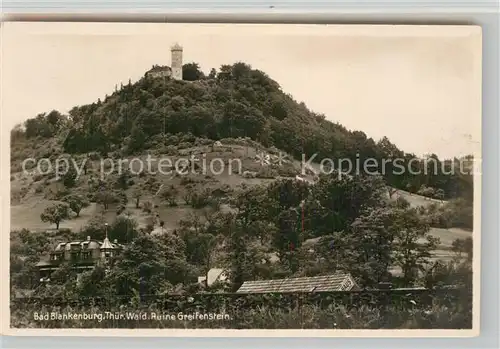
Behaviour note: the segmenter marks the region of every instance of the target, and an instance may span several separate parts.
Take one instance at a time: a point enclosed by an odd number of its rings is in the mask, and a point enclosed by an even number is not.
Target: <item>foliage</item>
[[[88,235],[93,239],[103,240],[105,236],[106,220],[104,216],[99,214],[90,218],[86,225],[82,228],[80,232],[80,237],[85,240]]]
[[[473,203],[461,198],[447,201],[447,202],[438,206],[435,202],[425,207],[418,208],[422,215],[427,221],[429,225],[442,228],[451,228],[455,227],[469,230],[473,230],[473,208],[472,204]]]
[[[75,195],[70,195],[64,198],[63,197],[63,201],[67,203],[72,211],[75,212],[77,217],[78,217],[82,209],[88,207],[90,204],[83,196],[74,194]]]
[[[56,229],[59,229],[59,225],[61,221],[65,220],[70,218],[70,206],[66,203],[58,203],[53,205],[46,208],[40,216],[41,222],[48,222],[56,225]]]
[[[25,123],[25,133],[27,138],[41,137],[46,138],[53,137],[62,127],[64,123],[64,116],[57,111],[54,110],[47,114],[43,113],[38,115],[35,118],[27,120]]]
[[[126,216],[121,215],[116,218],[110,226],[108,232],[108,236],[111,241],[118,240],[119,243],[128,243],[134,240],[139,234],[138,225],[137,221]]]
[[[168,186],[170,187],[163,188],[161,192],[160,191],[160,196],[168,202],[169,206],[174,207],[172,206],[177,206],[177,200],[178,190],[172,185]]]
[[[450,286],[471,288],[473,280],[473,270],[471,260],[464,261],[459,258],[454,258],[453,260],[446,262],[440,261],[436,261],[426,269],[423,277],[426,287],[431,288],[437,288],[445,286],[449,287]]]
[[[203,79],[205,77],[203,72],[199,69],[199,64],[192,62],[193,63],[188,63],[183,65],[182,70],[183,80],[190,81],[194,81]]]
[[[376,176],[354,176],[340,175],[335,172],[330,175],[322,175],[317,183],[312,189],[312,197],[314,202],[309,203],[309,208],[307,212],[307,216],[314,212],[313,217],[308,222],[310,229],[314,229],[322,232],[342,231],[347,230],[354,220],[365,210],[379,205],[385,191],[385,185],[381,178]]]
[[[393,276],[388,271],[395,266],[403,270],[403,286],[423,284],[430,289],[447,284],[469,289],[472,281],[472,239],[454,241],[452,249],[457,255],[453,263],[431,261],[431,253],[440,242],[429,234],[429,226],[472,228],[472,176],[468,174],[449,174],[445,170],[457,166],[457,159],[442,162],[434,154],[422,160],[399,149],[385,137],[376,142],[359,131],[350,131],[309,110],[282,92],[279,85],[264,73],[239,62],[214,69],[206,77],[195,62],[183,66],[184,81],[144,78],[121,87],[102,101],[73,108],[67,117],[55,112],[38,116],[12,132],[13,146],[19,149],[28,142],[49,141],[70,154],[87,153],[87,157],[96,159],[109,153],[115,158],[126,154],[163,153],[178,155],[189,152],[191,146],[214,145],[214,140],[256,148],[267,147],[274,154],[280,149],[297,158],[303,155],[360,161],[389,159],[385,169],[378,169],[379,176],[365,173],[346,174],[346,163],[328,174],[320,175],[314,185],[295,178],[294,168],[265,167],[256,177],[277,178],[268,185],[245,185],[221,194],[203,186],[205,182],[186,176],[172,180],[181,184],[164,186],[158,178],[142,173],[136,178],[126,171],[105,181],[90,177],[86,198],[77,185],[75,168],[63,177],[65,188],[54,194],[64,201],[47,208],[41,216],[41,220],[59,225],[73,210],[78,216],[91,200],[103,205],[104,211],[117,204],[117,216],[108,227],[104,215],[95,215],[80,232],[45,236],[24,231],[17,232],[11,240],[11,290],[19,291],[29,289],[44,300],[51,296],[76,302],[78,309],[88,309],[77,299],[107,302],[107,309],[143,309],[168,310],[231,309],[234,322],[207,323],[203,326],[253,328],[273,326],[287,328],[312,328],[328,326],[336,328],[426,328],[434,326],[465,328],[470,322],[469,297],[462,294],[451,301],[447,296],[434,294],[415,299],[417,306],[395,291],[393,305],[387,305],[388,296],[380,294],[233,296],[227,292],[221,297],[210,295],[197,282],[197,278],[215,267],[229,271],[230,285],[221,284],[208,291],[237,290],[244,281],[349,272],[364,289],[372,289]],[[53,275],[49,284],[37,282],[35,264],[57,242],[77,238],[105,239],[106,229],[109,238],[124,245],[123,252],[85,273],[75,282],[75,270],[69,265],[62,265]],[[122,214],[130,197],[148,220],[157,206],[150,201],[139,201],[156,193],[170,206],[175,206],[180,195],[191,208],[192,214],[180,220],[178,230],[162,235],[152,235],[153,223],[145,230],[127,215]],[[429,197],[429,206],[414,208],[402,197],[390,200],[401,188]],[[421,172],[418,176],[407,172],[395,175],[397,159]],[[147,327],[194,326],[183,322],[143,322]],[[31,322],[22,315],[22,305],[13,310],[14,323],[21,326]],[[107,327],[136,323],[104,321],[100,326]],[[194,304],[187,304],[183,294],[194,292]],[[433,164],[437,165],[437,171],[428,171]],[[166,304],[157,304],[160,296]],[[25,315],[33,310],[27,306]]]
[[[397,228],[395,236],[395,245],[394,254],[395,264],[401,267],[405,284],[412,284],[418,277],[418,273],[424,270],[426,264],[430,264],[431,252],[436,248],[439,243],[439,239],[428,234],[429,228],[421,219],[418,215],[416,209],[412,209],[400,210],[393,223]],[[421,242],[422,238],[426,242]]]
[[[78,174],[73,164],[69,164],[67,169],[62,178],[63,185],[67,188],[71,188],[75,186],[77,180]]]
[[[417,159],[415,155],[403,152],[385,137],[376,142],[359,131],[350,131],[341,125],[325,120],[324,116],[312,112],[302,103],[298,103],[290,96],[281,91],[279,84],[261,71],[253,69],[245,63],[238,62],[232,65],[223,65],[216,71],[211,71],[207,80],[196,63],[189,63],[183,66],[183,76],[192,83],[185,83],[169,79],[143,79],[123,86],[104,100],[74,108],[69,113],[69,117],[53,112],[28,120],[25,125],[27,137],[52,137],[64,134],[58,142],[69,153],[99,152],[106,155],[113,147],[122,147],[125,140],[125,151],[131,154],[146,150],[154,144],[155,137],[167,134],[180,135],[189,133],[195,137],[217,140],[228,138],[247,137],[266,146],[274,146],[298,158],[316,156],[317,161],[323,158],[344,159],[354,162],[372,159],[378,164],[378,172],[382,173],[390,186],[415,192],[423,185],[434,190],[438,196],[472,198],[472,182],[470,174],[456,174],[460,159],[440,160],[433,154],[425,159]],[[415,171],[398,173],[401,167],[411,168]]]
[[[145,235],[140,235],[129,244],[117,260],[115,266],[110,273],[109,278],[115,294],[133,296],[135,292],[141,294],[160,294],[169,290],[172,285],[175,285],[195,277],[189,274],[189,265],[186,263],[181,242],[175,237],[168,237],[158,238]]]
[[[117,297],[113,301],[94,299],[94,304],[89,304],[90,299],[76,299],[70,306],[68,301],[60,303],[57,298],[44,300],[45,306],[33,299],[28,302],[12,301],[12,327],[75,328],[221,328],[248,329],[406,329],[472,329],[472,298],[470,290],[449,290],[417,292],[333,293],[297,294],[264,294],[260,295],[216,294],[198,294],[193,297],[170,295],[162,297],[143,297],[136,303],[124,303]],[[69,313],[90,313],[103,314],[102,321],[76,319],[59,321],[33,321],[33,312],[41,313],[40,309],[46,312]],[[140,312],[163,314],[184,314],[205,313],[222,314],[221,318],[210,321],[193,319],[187,320],[179,319],[175,316],[161,320],[154,319],[138,321],[133,318]],[[119,313],[124,314],[125,319],[104,319],[104,312]]]
[[[108,210],[111,204],[120,202],[120,198],[118,194],[114,191],[108,189],[104,189],[95,194],[95,201],[98,203],[103,205],[104,210]]]
[[[461,256],[462,253],[465,253],[469,262],[472,262],[473,254],[473,241],[471,237],[464,239],[457,239],[453,241],[452,246],[452,250],[460,256]]]
[[[425,197],[432,198],[435,194],[435,189],[431,187],[427,187],[427,186],[423,184],[417,192],[417,194]]]

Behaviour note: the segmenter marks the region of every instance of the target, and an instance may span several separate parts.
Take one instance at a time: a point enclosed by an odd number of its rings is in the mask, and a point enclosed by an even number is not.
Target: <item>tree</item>
[[[85,198],[80,195],[69,195],[62,200],[67,203],[71,209],[71,210],[75,212],[77,217],[79,217],[79,215],[82,209],[88,207],[90,204]]]
[[[209,79],[215,79],[217,75],[217,72],[215,68],[211,68],[210,72],[208,76]]]
[[[431,187],[428,187],[424,185],[422,185],[418,191],[417,194],[423,196],[427,198],[432,198],[434,195],[435,189]]]
[[[153,205],[151,201],[147,201],[143,202],[143,211],[147,213],[151,213],[153,209]]]
[[[43,212],[40,217],[43,222],[49,222],[56,225],[56,229],[59,229],[60,222],[64,220],[69,219],[70,215],[70,206],[66,203],[58,203],[46,208]]]
[[[176,285],[182,282],[188,282],[195,277],[191,275],[189,266],[186,262],[183,252],[184,248],[182,242],[177,237],[165,235],[161,237],[155,237],[147,235],[140,235],[127,245],[117,260],[109,276],[110,281],[114,288],[114,294],[132,297],[136,294],[143,295],[156,295],[164,293],[170,290],[172,285]]]
[[[278,217],[278,227],[273,237],[273,247],[278,253],[281,262],[286,262],[287,266],[292,273],[298,271],[297,251],[300,247],[302,240],[303,240],[300,222],[301,217],[296,208],[290,208],[281,212]]]
[[[120,173],[117,180],[116,185],[117,188],[123,190],[127,190],[129,186],[129,182],[131,175],[128,169]]]
[[[109,239],[113,240],[116,239],[121,243],[129,243],[138,236],[138,223],[133,219],[129,217],[125,216],[118,216],[109,227],[108,234]]]
[[[445,195],[445,193],[443,189],[437,189],[435,193],[434,192],[434,197],[437,199],[442,201],[444,199]]]
[[[413,187],[411,183],[407,183],[405,187],[406,191],[408,191],[408,192],[411,196],[412,192]]]
[[[263,232],[260,228],[262,221],[267,219],[270,214],[266,208],[270,207],[267,197],[267,188],[260,186],[253,187],[244,187],[236,193],[234,204],[236,212],[227,214],[219,213],[220,221],[219,226],[217,230],[223,233],[225,237],[225,246],[227,250],[227,256],[230,267],[230,277],[232,284],[233,290],[239,288],[244,281],[256,279],[259,266],[264,258],[262,251],[258,247],[260,238]]]
[[[103,214],[98,214],[91,217],[87,223],[82,229],[80,233],[81,238],[85,239],[88,235],[89,236],[94,239],[103,240],[105,236],[106,226],[107,222]]]
[[[452,244],[452,251],[460,255],[464,252],[467,256],[467,260],[472,262],[473,250],[473,241],[471,237],[467,237],[469,238],[461,239],[455,239]]]
[[[26,137],[29,138],[39,137],[48,138],[52,137],[59,129],[52,123],[55,120],[51,119],[50,123],[47,119],[47,115],[44,113],[36,116],[35,118],[27,120],[24,124],[26,132]]]
[[[147,139],[147,136],[143,128],[144,128],[141,121],[133,126],[131,131],[130,138],[128,144],[128,149],[130,153],[143,149],[144,146]]]
[[[260,263],[262,257],[255,248],[253,244],[254,238],[251,236],[244,233],[247,228],[242,217],[228,215],[228,222],[226,234],[228,234],[226,247],[227,249],[227,255],[230,266],[230,278],[233,291],[236,291],[244,281],[255,279],[256,266]]]
[[[110,204],[115,203],[119,200],[118,199],[115,193],[109,190],[105,189],[100,191],[100,192],[96,194],[96,202],[102,204],[104,209],[104,210],[108,210]]]
[[[394,242],[394,261],[397,266],[401,267],[403,274],[403,281],[410,286],[417,278],[419,272],[423,272],[425,268],[431,261],[431,253],[437,246],[440,240],[429,234],[429,227],[418,214],[416,208],[410,208],[406,209],[400,209],[396,210],[396,214],[392,223],[395,231]]]
[[[212,263],[212,259],[216,251],[216,248],[220,238],[207,232],[199,232],[188,230],[183,233],[183,237],[186,247],[186,255],[188,262],[203,266],[206,273],[206,280],[208,280],[208,271],[210,270]]]
[[[320,176],[319,180],[312,188],[312,198],[317,201],[315,212],[309,212],[316,217],[310,220],[311,224],[310,229],[323,232],[342,231],[347,231],[354,220],[366,209],[379,206],[383,199],[386,186],[381,177],[375,176],[353,175],[354,176],[341,175],[335,171],[332,174]]]
[[[192,63],[183,64],[182,71],[183,80],[189,81],[193,81],[203,79],[204,77],[204,73],[200,70],[199,65],[200,64],[196,63],[192,62]]]
[[[396,207],[403,209],[406,209],[410,207],[411,206],[408,200],[406,200],[403,196],[399,196],[396,200],[395,203]],[[421,207],[423,207],[422,205]]]
[[[447,262],[440,260],[434,261],[426,271],[423,278],[425,283],[425,287],[432,288],[446,286],[456,286],[461,288],[465,287],[471,289],[473,281],[473,275],[472,264],[468,261],[462,261],[459,259],[455,258]]]
[[[166,200],[167,200],[170,206],[177,206],[177,198],[178,190],[172,185],[167,188],[164,188],[161,193],[161,196]]]
[[[62,181],[63,179],[63,183],[66,188],[70,188],[75,186],[77,178],[78,175],[76,170],[72,164],[70,164],[66,172],[63,176]]]
[[[140,199],[142,195],[142,190],[138,188],[137,188],[133,190],[132,196],[135,200],[135,206],[138,210],[140,203]]]
[[[341,249],[340,254],[344,260],[344,264],[360,282],[364,286],[374,286],[384,281],[388,274],[388,270],[392,263],[393,243],[398,227],[394,226],[394,220],[397,212],[390,206],[382,206],[382,207],[366,209],[352,224],[349,232],[342,237],[342,244],[333,245],[335,249]]]
[[[22,124],[18,124],[14,126],[14,127],[11,131],[11,145],[16,144],[16,142],[17,142],[24,139],[26,135],[25,131],[22,126]]]
[[[106,268],[102,265],[96,265],[92,271],[82,273],[81,278],[77,286],[77,290],[79,297],[87,297],[91,298],[98,297],[107,297],[111,293],[108,289],[109,286],[106,277]]]
[[[65,118],[61,113],[55,110],[53,110],[47,114],[46,117],[47,122],[56,132],[59,130],[63,123]]]
[[[87,175],[89,170],[90,169],[92,168],[92,164],[91,161],[88,156],[83,161],[83,165],[84,175]]]

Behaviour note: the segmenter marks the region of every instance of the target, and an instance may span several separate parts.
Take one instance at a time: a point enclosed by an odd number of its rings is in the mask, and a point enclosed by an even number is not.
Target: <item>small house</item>
[[[116,241],[110,242],[107,236],[102,242],[92,239],[88,236],[86,240],[65,242],[59,243],[46,259],[39,261],[36,265],[40,280],[42,282],[50,281],[50,275],[63,264],[68,263],[74,271],[78,274],[83,272],[92,270],[98,264],[105,261],[114,256],[122,250],[123,246]]]
[[[213,268],[208,271],[207,275],[198,277],[198,283],[202,284],[202,285],[210,287],[211,286],[216,282],[227,282],[229,279],[227,271],[225,269],[217,268]]]

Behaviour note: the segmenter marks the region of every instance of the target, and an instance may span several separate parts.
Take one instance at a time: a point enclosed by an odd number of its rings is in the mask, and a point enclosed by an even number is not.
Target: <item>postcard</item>
[[[2,289],[5,323],[3,333],[24,335],[241,336],[473,336],[479,334],[479,311],[481,154],[481,28],[476,26],[110,23],[7,22],[2,25],[1,78],[3,248],[5,253]]]

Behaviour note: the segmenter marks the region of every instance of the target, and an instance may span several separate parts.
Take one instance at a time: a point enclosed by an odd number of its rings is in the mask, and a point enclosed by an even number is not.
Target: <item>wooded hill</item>
[[[399,159],[405,168],[420,169],[421,175],[412,175],[407,171],[396,176],[390,162],[385,164],[385,169],[379,168],[389,186],[417,193],[423,186],[444,191],[444,199],[463,197],[472,200],[472,176],[458,173],[445,174],[458,165],[458,159],[440,161],[435,173],[433,164],[426,164],[423,159],[409,162],[417,157],[400,149],[386,138],[376,141],[361,131],[352,131],[339,124],[326,120],[324,115],[309,110],[304,103],[299,103],[281,89],[280,85],[263,72],[240,62],[232,65],[222,65],[219,70],[212,69],[208,76],[201,72],[196,63],[185,64],[183,69],[184,81],[143,77],[137,82],[117,87],[113,93],[91,104],[74,107],[67,116],[55,111],[41,114],[25,123],[25,131],[19,126],[12,131],[12,141],[15,145],[16,135],[23,132],[26,138],[54,138],[54,143],[68,153],[80,153],[97,152],[122,156],[142,153],[148,149],[166,147],[165,136],[190,134],[194,137],[216,140],[227,138],[248,137],[266,147],[273,146],[290,154],[300,160],[304,153],[307,159],[317,153],[316,159],[359,159],[360,163],[369,158],[375,159],[382,167],[382,159]],[[424,171],[424,166],[428,166],[428,171]],[[429,155],[437,159],[437,155]]]

